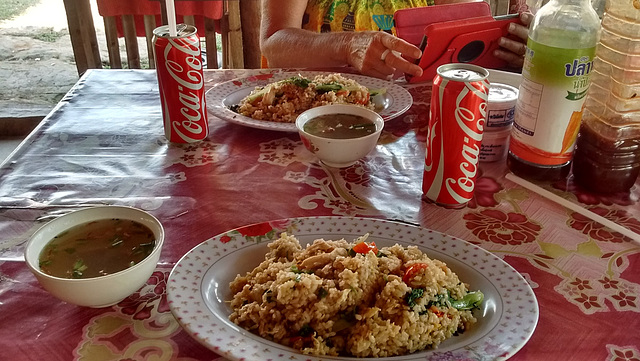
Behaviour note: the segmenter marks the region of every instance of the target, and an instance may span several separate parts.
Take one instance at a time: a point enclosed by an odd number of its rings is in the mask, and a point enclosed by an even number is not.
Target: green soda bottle
[[[600,26],[600,20],[589,0],[551,0],[536,13],[530,28],[526,54],[522,73],[523,77],[516,106],[514,125],[512,130],[507,161],[509,169],[518,176],[539,180],[557,180],[568,174],[575,141],[579,128],[584,101],[590,82],[590,78]]]

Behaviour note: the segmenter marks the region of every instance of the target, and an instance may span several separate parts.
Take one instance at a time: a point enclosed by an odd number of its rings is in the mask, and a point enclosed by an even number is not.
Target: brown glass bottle
[[[599,123],[586,118],[581,125],[574,155],[573,166],[573,172],[576,183],[593,192],[606,193],[626,192],[634,185],[640,171],[640,134],[633,138],[619,139],[606,137],[603,131],[597,129]]]
[[[607,0],[607,5],[601,22],[600,41],[591,73],[592,83],[587,94],[581,125],[574,154],[573,171],[575,182],[589,190],[602,193],[627,192],[635,183],[640,171],[640,104],[638,100],[640,77],[636,54],[640,53],[640,13],[636,3],[625,0]]]

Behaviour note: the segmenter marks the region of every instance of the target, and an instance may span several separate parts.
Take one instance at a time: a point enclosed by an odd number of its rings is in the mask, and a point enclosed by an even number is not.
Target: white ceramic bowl
[[[308,110],[299,115],[296,121],[296,126],[303,143],[308,150],[313,153],[325,164],[332,167],[340,168],[347,167],[352,165],[372,151],[376,145],[384,126],[384,122],[381,116],[377,113],[371,110],[355,105],[339,105],[335,104],[316,107]],[[347,139],[333,139],[316,136],[308,133],[304,131],[304,124],[311,119],[323,114],[353,114],[362,116],[373,121],[376,126],[376,131],[363,137]]]
[[[160,222],[152,215],[144,211],[134,208],[122,206],[98,206],[72,212],[55,219],[45,224],[35,232],[28,242],[25,251],[25,259],[28,266],[38,280],[42,287],[56,297],[66,302],[82,306],[99,308],[114,305],[135,292],[145,284],[154,271],[159,259],[164,239],[164,230]],[[39,265],[39,256],[43,248],[57,235],[64,231],[77,225],[96,220],[116,218],[138,221],[153,231],[156,239],[155,246],[151,254],[137,264],[119,272],[103,276],[83,279],[69,279],[52,276],[41,271]]]

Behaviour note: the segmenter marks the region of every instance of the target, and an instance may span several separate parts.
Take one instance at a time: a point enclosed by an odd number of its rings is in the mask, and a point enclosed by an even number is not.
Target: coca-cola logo
[[[433,122],[428,128],[428,132],[426,142],[426,146],[427,150],[425,158],[425,163],[424,170],[427,172],[431,172],[433,168],[434,163],[433,154],[434,139],[437,133],[436,128],[439,122]],[[430,109],[430,119],[435,119],[436,115],[434,114],[433,103]]]
[[[181,138],[187,141],[201,140],[203,137],[198,135],[208,131],[206,121],[203,121],[203,114],[201,109],[205,108],[204,92],[200,92],[204,84],[204,78],[202,68],[201,54],[198,42],[198,37],[183,37],[181,38],[170,38],[167,45],[164,49],[164,62],[167,72],[177,84],[178,94],[178,100],[180,104],[180,111],[181,119],[171,121],[171,127]],[[177,51],[186,55],[184,56],[168,56],[173,51]],[[175,61],[174,58],[184,59],[180,62]],[[201,97],[197,94],[201,93]]]
[[[464,134],[463,143],[461,150],[453,150],[460,152],[463,160],[459,166],[461,176],[456,179],[451,177],[445,179],[445,186],[450,196],[458,202],[463,203],[469,201],[475,186],[475,179],[477,172],[477,165],[479,160],[480,146],[479,146],[482,139],[484,123],[486,118],[487,110],[487,100],[488,94],[480,89],[475,88],[472,84],[467,83],[465,88],[463,88],[456,98],[456,107],[454,112],[454,116],[457,124]],[[465,98],[468,97],[479,97],[485,101],[479,103],[479,108],[477,112],[473,109],[464,108]]]

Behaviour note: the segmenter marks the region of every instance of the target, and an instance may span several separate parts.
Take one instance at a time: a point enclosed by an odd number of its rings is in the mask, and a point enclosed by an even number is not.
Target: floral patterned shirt
[[[309,0],[304,16],[303,21],[302,28],[308,30],[319,32],[382,30],[390,33],[394,33],[393,29],[394,25],[393,16],[396,10],[415,7],[422,7],[434,4],[434,0]]]

